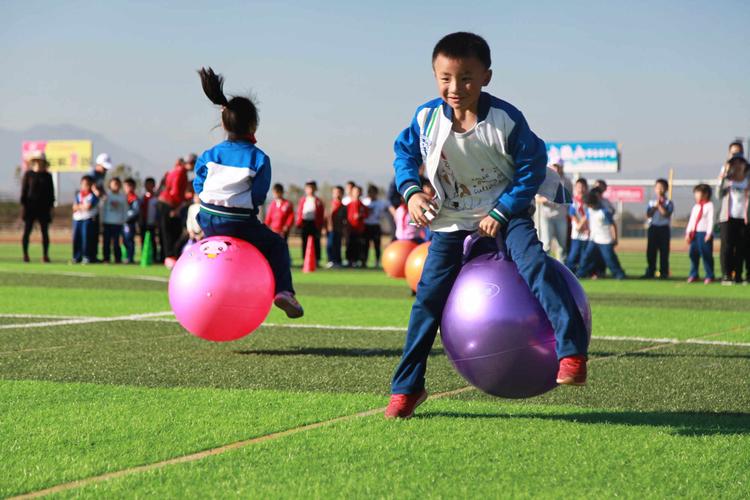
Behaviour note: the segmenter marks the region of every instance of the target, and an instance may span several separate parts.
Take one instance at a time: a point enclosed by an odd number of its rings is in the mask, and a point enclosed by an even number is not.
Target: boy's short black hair
[[[311,180],[305,183],[305,187],[309,187],[308,186],[314,189],[315,190],[317,190],[317,182],[313,180]]]
[[[152,177],[147,177],[144,182],[144,184],[150,183],[155,184],[156,182],[154,178]]]
[[[729,144],[728,149],[730,149],[735,146],[738,146],[744,153],[744,145],[741,140],[734,140]]]
[[[116,182],[116,183],[121,185],[122,183],[121,179],[118,177],[116,176],[109,179],[109,183]]]
[[[693,192],[699,192],[705,197],[709,199],[711,198],[712,194],[712,189],[708,184],[703,183],[696,185],[693,190]]]
[[[130,177],[129,177],[125,179],[124,184],[134,187],[136,186],[136,182],[134,178]]]
[[[581,177],[576,180],[576,184],[582,184],[586,187],[588,187],[588,182],[586,178],[582,177]]]
[[[660,178],[655,181],[655,184],[660,184],[663,186],[664,190],[668,190],[669,188],[669,184],[667,180],[663,178]]]
[[[597,179],[594,183],[604,188],[602,189],[605,190],[606,190],[608,186],[606,181],[603,179]]]
[[[344,187],[340,185],[336,185],[335,187],[334,185],[334,189],[341,191],[343,194],[344,190]]]
[[[443,55],[452,59],[462,59],[474,57],[480,60],[487,70],[491,67],[491,54],[489,46],[485,40],[481,36],[468,32],[456,32],[445,36],[438,41],[433,50],[432,59],[433,64],[438,55]]]
[[[94,184],[94,180],[92,176],[88,175],[84,175],[81,177],[81,181],[86,181],[90,184]]]
[[[280,183],[275,183],[272,188],[273,191],[276,192],[284,193],[284,188],[282,184]]]

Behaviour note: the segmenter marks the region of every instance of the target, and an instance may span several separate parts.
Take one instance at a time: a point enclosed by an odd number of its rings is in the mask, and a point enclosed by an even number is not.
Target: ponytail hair
[[[216,74],[211,67],[198,70],[204,92],[211,102],[216,105],[222,106],[222,125],[227,132],[230,140],[250,139],[257,129],[259,120],[257,108],[254,102],[249,97],[233,96],[228,100],[223,91],[224,77],[220,74]]]

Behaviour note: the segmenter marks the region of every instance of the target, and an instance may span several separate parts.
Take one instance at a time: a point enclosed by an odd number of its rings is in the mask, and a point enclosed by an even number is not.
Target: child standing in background
[[[125,224],[123,228],[123,234],[124,244],[126,251],[126,260],[128,264],[134,264],[135,244],[135,239],[137,227],[137,222],[140,217],[140,201],[135,191],[136,187],[136,181],[132,178],[127,178],[124,182],[124,188],[126,199],[127,207]]]
[[[361,200],[362,188],[358,185],[354,185],[351,190],[350,200],[347,206],[347,225],[349,232],[346,253],[347,260],[350,267],[365,267],[366,263],[364,260],[364,246],[365,220],[368,214],[368,210]]]
[[[742,270],[744,258],[747,220],[749,207],[748,196],[750,189],[747,176],[748,168],[748,163],[741,154],[728,159],[720,176],[719,194],[720,202],[719,222],[721,243],[720,254],[720,260],[722,271],[722,284],[729,285],[742,282]]]
[[[109,191],[106,195],[102,203],[103,241],[103,262],[108,263],[111,261],[111,253],[114,249],[114,255],[115,263],[122,263],[122,258],[121,245],[123,233],[123,227],[126,221],[127,207],[127,197],[121,192],[122,186],[121,180],[117,177],[113,177],[109,182]]]
[[[342,240],[345,228],[347,216],[347,209],[343,204],[344,188],[341,186],[335,186],[332,190],[332,196],[331,209],[327,221],[327,253],[328,259],[327,268],[334,268],[341,267],[342,263],[342,257],[341,252],[342,244]]]
[[[273,199],[267,209],[265,219],[265,224],[273,231],[281,236],[285,241],[288,240],[289,233],[294,223],[294,210],[291,202],[284,198],[284,189],[282,184],[276,183],[272,189]]]
[[[589,229],[589,241],[587,245],[577,275],[581,279],[591,274],[596,264],[595,253],[598,251],[615,279],[621,280],[625,278],[625,274],[621,267],[614,249],[617,244],[617,230],[610,211],[603,207],[599,194],[596,190],[592,190],[584,198],[586,206],[586,217]]]
[[[706,184],[698,184],[693,190],[696,205],[692,208],[684,239],[689,245],[689,256],[691,263],[690,271],[687,282],[692,283],[698,280],[699,272],[698,273],[699,260],[702,260],[705,273],[704,284],[710,284],[714,279],[713,238],[714,208],[711,198],[711,188]]]
[[[568,214],[571,221],[571,235],[569,252],[566,261],[566,266],[574,273],[576,273],[581,264],[583,254],[589,240],[589,235],[584,198],[588,192],[588,184],[586,178],[579,178],[576,182],[573,191],[573,202],[569,208]]]
[[[668,180],[661,178],[655,182],[654,191],[656,198],[648,201],[647,213],[649,225],[647,235],[647,268],[642,279],[651,279],[655,277],[657,252],[659,254],[659,265],[660,279],[669,279],[669,260],[671,231],[670,224],[674,206],[672,200],[667,198],[668,186]]]
[[[264,204],[272,177],[270,158],[254,144],[259,119],[256,106],[250,98],[236,96],[228,100],[223,91],[224,78],[209,68],[198,71],[204,92],[211,102],[221,107],[221,120],[228,139],[204,152],[197,161],[195,167],[194,191],[201,201],[197,220],[206,236],[229,236],[241,239],[251,244],[262,253],[269,263],[275,279],[274,305],[284,311],[289,318],[303,317],[303,308],[296,299],[293,287],[289,255],[284,240],[261,222],[258,217],[259,210]],[[248,277],[252,277],[252,270],[248,270]]]
[[[142,250],[147,231],[151,234],[152,256],[154,262],[158,261],[159,251],[157,245],[158,240],[156,232],[158,221],[158,199],[155,192],[156,185],[154,177],[147,177],[144,182],[144,193],[140,203],[141,208],[140,221],[141,240]]]
[[[315,181],[309,181],[304,185],[305,195],[299,201],[297,209],[297,226],[301,228],[302,248],[302,255],[303,263],[306,254],[308,238],[312,236],[314,245],[316,260],[316,265],[321,257],[320,246],[320,235],[325,223],[325,211],[323,202],[316,195],[317,189],[317,185]]]
[[[92,240],[94,235],[93,230],[94,220],[98,212],[98,204],[99,200],[92,191],[93,179],[90,175],[86,175],[81,178],[79,191],[75,195],[73,207],[73,262],[87,264],[95,261],[94,247]]]
[[[368,212],[367,216],[364,221],[365,226],[363,243],[363,263],[368,263],[370,243],[374,248],[376,258],[375,267],[379,267],[381,254],[381,243],[382,235],[381,220],[389,205],[388,202],[379,198],[378,188],[374,185],[370,184],[367,189],[367,196],[362,201]]]

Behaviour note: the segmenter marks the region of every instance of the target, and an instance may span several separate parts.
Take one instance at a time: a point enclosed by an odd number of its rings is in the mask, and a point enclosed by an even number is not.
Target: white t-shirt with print
[[[476,126],[463,134],[452,130],[445,142],[438,167],[437,176],[445,194],[445,199],[437,216],[430,226],[431,230],[439,232],[462,230],[474,231],[478,229],[479,223],[495,206],[499,197],[510,181],[502,172],[498,164],[500,159],[496,150],[482,143],[476,135]]]
[[[748,200],[746,192],[748,188],[748,179],[746,178],[741,181],[730,181],[729,190],[730,190],[729,213],[730,218],[740,219],[744,219],[747,212],[748,206],[747,207]]]

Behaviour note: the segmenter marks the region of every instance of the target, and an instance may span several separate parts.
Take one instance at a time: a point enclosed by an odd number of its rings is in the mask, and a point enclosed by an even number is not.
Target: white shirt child
[[[587,210],[587,216],[590,240],[597,244],[612,244],[614,241],[611,229],[614,224],[614,220],[610,211],[603,207],[596,209],[589,207]]]

